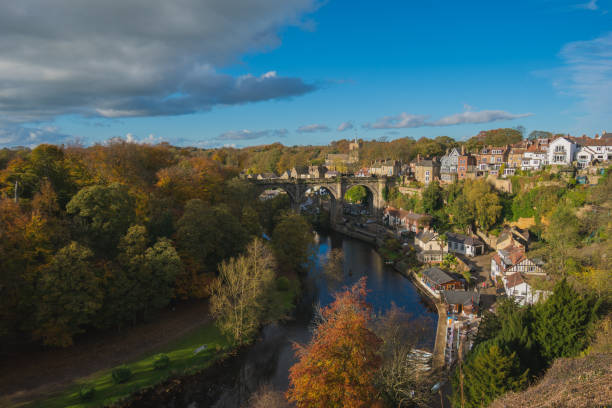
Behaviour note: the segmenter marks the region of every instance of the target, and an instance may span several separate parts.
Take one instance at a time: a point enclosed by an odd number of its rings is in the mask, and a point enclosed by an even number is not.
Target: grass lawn
[[[197,329],[178,340],[137,361],[126,364],[131,370],[133,374],[132,378],[123,384],[115,384],[112,379],[112,369],[98,372],[87,378],[83,378],[66,390],[50,398],[26,404],[27,408],[35,408],[100,407],[126,397],[142,388],[154,385],[173,375],[193,372],[208,366],[227,351],[229,344],[212,322]],[[165,353],[170,359],[170,365],[166,369],[155,370],[152,363],[158,353]],[[94,398],[89,401],[81,401],[79,394],[79,390],[84,383],[95,388]],[[194,354],[195,350],[206,343],[207,349]]]

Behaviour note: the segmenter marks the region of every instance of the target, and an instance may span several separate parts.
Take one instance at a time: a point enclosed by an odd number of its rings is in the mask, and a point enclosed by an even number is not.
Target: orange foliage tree
[[[371,306],[365,301],[366,293],[366,279],[363,278],[351,288],[336,294],[334,302],[322,310],[322,322],[316,329],[311,343],[305,346],[296,344],[295,347],[299,360],[290,370],[290,386],[286,397],[298,407],[352,407],[356,408],[378,406],[377,393],[374,387],[375,376],[381,362],[378,352],[382,342],[368,327],[371,316]]]

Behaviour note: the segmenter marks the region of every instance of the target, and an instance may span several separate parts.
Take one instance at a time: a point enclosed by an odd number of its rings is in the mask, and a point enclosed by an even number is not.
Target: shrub
[[[89,385],[82,385],[79,391],[79,395],[81,400],[86,401],[92,400],[94,396],[95,392],[95,388]]]
[[[289,290],[289,279],[286,277],[280,277],[276,280],[276,284],[277,290],[281,291],[285,291]]]
[[[168,368],[170,362],[170,358],[165,354],[160,354],[156,356],[154,360],[153,365],[156,370]]]
[[[132,373],[130,369],[126,366],[122,366],[117,368],[112,371],[112,375],[113,381],[117,384],[123,383],[128,381],[132,376]]]

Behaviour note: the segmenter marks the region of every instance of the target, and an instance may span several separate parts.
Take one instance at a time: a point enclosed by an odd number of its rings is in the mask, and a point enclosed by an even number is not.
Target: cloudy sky
[[[427,0],[422,1],[274,0],[108,0],[95,2],[75,0],[22,0],[0,2],[0,146],[33,145],[45,142],[61,143],[77,140],[90,144],[118,136],[137,142],[167,141],[176,144],[209,147],[227,145],[245,146],[279,141],[285,144],[327,143],[334,139],[358,137],[366,139],[447,135],[462,140],[484,129],[513,126],[590,135],[612,129],[612,8],[612,0],[573,1],[569,0],[459,1]]]

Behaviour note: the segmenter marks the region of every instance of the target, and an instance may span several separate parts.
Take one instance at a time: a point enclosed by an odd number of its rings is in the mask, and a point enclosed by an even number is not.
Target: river
[[[254,345],[247,348],[236,357],[228,359],[205,372],[202,377],[195,376],[184,382],[177,394],[158,403],[148,400],[150,405],[132,404],[133,407],[152,406],[201,408],[205,407],[226,408],[237,408],[243,406],[251,394],[264,384],[270,384],[275,390],[287,390],[289,369],[295,362],[293,342],[306,343],[311,337],[310,325],[312,317],[313,305],[319,303],[324,306],[333,301],[333,292],[344,286],[350,286],[362,277],[367,277],[368,299],[376,313],[384,312],[394,303],[416,317],[424,317],[431,332],[426,342],[419,346],[432,351],[438,315],[433,304],[418,291],[411,281],[384,264],[380,256],[371,245],[336,233],[316,235],[315,246],[305,283],[304,294],[296,309],[295,319],[285,323],[270,325],[264,328],[259,339]],[[344,253],[344,278],[342,284],[331,287],[322,272],[322,266],[331,248],[342,248]]]

